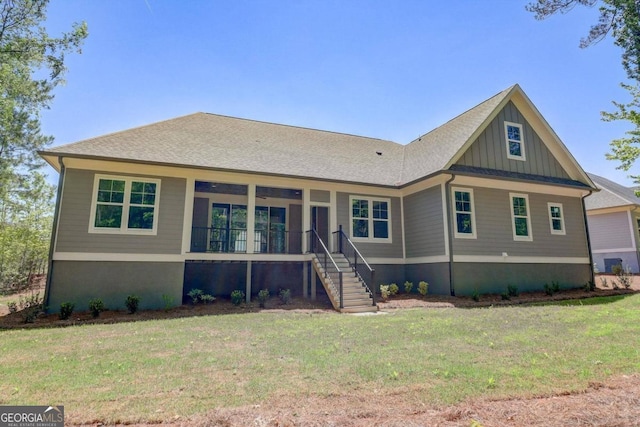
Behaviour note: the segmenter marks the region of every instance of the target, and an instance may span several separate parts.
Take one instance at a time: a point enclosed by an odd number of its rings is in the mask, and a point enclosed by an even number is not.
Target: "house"
[[[39,153],[60,175],[46,304],[54,309],[67,300],[84,309],[89,298],[100,297],[110,308],[122,307],[126,294],[140,295],[142,308],[161,307],[167,300],[179,304],[193,287],[215,295],[229,295],[234,288],[245,291],[247,299],[263,288],[290,288],[294,294],[312,298],[325,290],[338,310],[375,309],[375,295],[380,284],[428,281],[430,293],[453,295],[503,292],[510,283],[523,291],[541,289],[546,282],[557,281],[564,287],[580,287],[593,277],[585,219],[584,198],[597,189],[520,87],[516,84],[406,145],[384,140],[203,113],[198,113],[57,147]]]
[[[599,272],[612,273],[612,268],[617,265],[630,269],[632,273],[640,273],[639,251],[640,245],[640,198],[636,196],[634,189],[625,187],[600,176],[589,173],[590,178],[600,191],[589,196],[585,200],[591,245],[594,262]]]

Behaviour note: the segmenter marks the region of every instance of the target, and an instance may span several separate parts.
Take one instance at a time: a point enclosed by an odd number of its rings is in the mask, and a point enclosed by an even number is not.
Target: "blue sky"
[[[43,113],[43,132],[55,136],[55,146],[200,111],[386,139],[405,144],[515,83],[520,85],[585,170],[631,186],[627,172],[616,170],[618,163],[604,159],[611,139],[622,137],[629,124],[601,122],[600,111],[613,109],[611,100],[628,101],[628,94],[618,85],[627,79],[620,62],[620,51],[609,38],[585,50],[577,46],[599,15],[597,9],[577,8],[569,13],[538,22],[524,7],[528,0],[387,0],[257,0],[253,1],[129,0],[62,0],[49,3],[47,28],[53,36],[69,29],[72,22],[86,21],[90,30],[81,55],[68,55],[67,85],[58,88],[51,109]],[[52,182],[58,179],[49,169]]]

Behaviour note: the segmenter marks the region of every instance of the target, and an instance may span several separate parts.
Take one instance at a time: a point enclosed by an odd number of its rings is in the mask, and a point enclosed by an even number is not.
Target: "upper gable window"
[[[526,159],[522,125],[517,123],[505,122],[505,133],[507,156],[509,159],[520,160],[524,161]]]
[[[148,234],[155,235],[157,231],[157,223],[159,199],[160,181],[155,179],[125,177],[102,175],[96,175],[94,185],[89,232],[94,233],[137,234]]]
[[[390,199],[384,199],[355,196],[350,196],[350,209],[351,236],[354,241],[384,242],[391,243],[390,203]]]

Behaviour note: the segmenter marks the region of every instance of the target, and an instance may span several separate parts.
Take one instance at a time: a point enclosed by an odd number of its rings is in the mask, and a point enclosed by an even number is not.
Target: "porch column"
[[[247,193],[247,231],[246,253],[249,254],[253,254],[255,251],[255,214],[256,192],[256,184],[248,184]]]
[[[329,220],[329,251],[335,252],[339,249],[335,247],[335,239],[332,238],[332,233],[338,230],[337,207],[337,194],[335,190],[330,190],[330,197]]]
[[[312,269],[311,272],[311,298],[312,300],[316,300],[316,294],[317,274],[315,270],[316,269]]]
[[[252,261],[247,261],[246,281],[246,285],[245,296],[246,303],[249,303],[251,298],[252,280],[251,275],[252,277]]]
[[[182,246],[182,254],[190,253],[191,247],[192,226],[194,202],[195,186],[195,178],[187,178],[186,181],[184,214],[183,223]]]
[[[303,233],[302,238],[302,252],[305,253],[308,251],[309,247],[308,236],[306,231],[310,229],[311,218],[310,215],[310,188],[303,188],[303,197],[302,220],[302,229]]]
[[[308,298],[308,291],[307,293],[308,288],[309,280],[308,282],[309,268],[309,262],[305,261],[304,263],[303,261],[303,273],[302,290],[302,294],[303,298]]]

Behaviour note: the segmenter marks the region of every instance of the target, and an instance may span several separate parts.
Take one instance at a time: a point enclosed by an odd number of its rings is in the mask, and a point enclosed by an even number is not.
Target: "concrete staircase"
[[[323,263],[317,256],[314,256],[312,261],[313,267],[321,281],[335,309],[344,313],[354,313],[377,312],[378,308],[373,304],[373,300],[363,281],[356,274],[343,254],[339,253],[333,253],[332,255],[335,265],[328,259],[326,272]],[[338,269],[343,272],[343,307],[340,309],[340,285]]]

